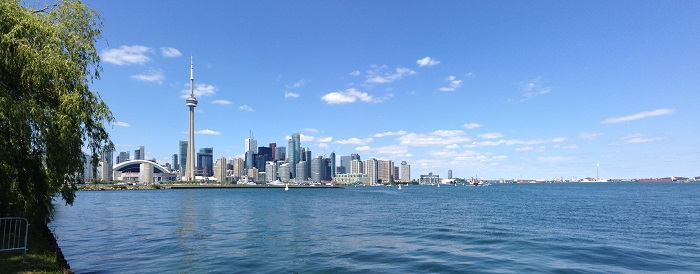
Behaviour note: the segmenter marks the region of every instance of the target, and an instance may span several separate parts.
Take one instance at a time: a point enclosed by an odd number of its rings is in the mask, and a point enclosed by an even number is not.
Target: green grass
[[[38,231],[34,229],[30,229],[29,234],[26,262],[23,262],[23,251],[6,251],[0,252],[0,272],[9,274],[18,273],[62,273],[56,261],[56,255],[49,243],[49,241]]]

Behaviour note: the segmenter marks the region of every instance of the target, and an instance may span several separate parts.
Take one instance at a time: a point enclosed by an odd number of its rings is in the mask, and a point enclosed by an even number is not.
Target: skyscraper
[[[190,157],[186,157],[186,163],[184,180],[189,181],[195,180],[195,159],[193,159],[195,154],[194,139],[194,109],[197,105],[197,101],[194,95],[194,89],[193,66],[193,59],[191,55],[191,63],[190,90],[190,95],[186,102],[186,106],[189,107],[189,121],[188,140],[188,144],[187,155]]]
[[[286,147],[282,146],[276,146],[275,149],[274,161],[285,161],[286,159]]]
[[[293,133],[288,143],[288,161],[290,165],[290,170],[292,173],[292,177],[295,178],[296,176],[296,165],[300,160],[301,159],[300,154],[300,134],[298,133]]]
[[[335,152],[332,152],[330,155],[330,176],[326,176],[331,178],[336,176],[336,156]]]
[[[351,169],[351,160],[352,160],[351,156],[341,156],[340,159],[340,166],[339,173],[350,173]]]
[[[309,177],[309,175],[307,171],[309,168],[308,166],[310,162],[303,161],[299,161],[301,162],[297,163],[296,170],[297,178],[296,176],[295,181],[298,183],[307,181]]]
[[[178,170],[180,170],[180,174],[183,175],[185,174],[186,163],[187,155],[188,144],[187,141],[179,141],[179,163]]]
[[[393,178],[394,166],[393,161],[389,160],[379,160],[377,161],[378,165],[378,175],[377,179],[385,183],[388,182],[393,182]]]
[[[267,163],[266,161],[266,166],[265,170],[266,176],[266,181],[268,182],[272,182],[276,180],[277,178],[277,166],[274,161],[268,161]]]
[[[378,161],[374,158],[367,158],[369,159],[365,160],[363,165],[364,167],[364,173],[368,175],[370,185],[373,185],[378,183]]]
[[[101,180],[106,181],[108,182],[113,180],[113,175],[112,171],[113,167],[113,150],[106,147],[102,153],[101,162]]]
[[[358,159],[354,159],[351,161],[351,165],[350,174],[365,174],[363,166],[363,162]]]
[[[234,177],[239,178],[243,177],[245,174],[245,162],[243,159],[239,158],[235,158],[233,161],[233,173]]]
[[[202,176],[204,176],[209,177],[214,175],[213,172],[213,148],[201,148],[198,153],[197,156],[197,169],[202,171]]]
[[[271,158],[274,162],[276,151],[276,143],[269,143],[269,146],[271,150],[272,156],[271,154]]]
[[[214,168],[213,176],[217,179],[218,182],[222,182],[226,181],[226,169],[227,165],[225,157],[222,157],[217,160],[215,165]]]
[[[128,151],[121,151],[119,155],[119,159],[117,164],[128,161],[130,160],[130,156]]]
[[[175,170],[179,170],[179,167],[178,154],[173,154],[172,157],[172,164],[173,162],[172,169]]]
[[[313,182],[319,183],[324,179],[325,175],[326,167],[323,156],[317,156],[311,160],[311,178]]]
[[[406,161],[402,161],[401,164],[401,179],[402,181],[407,182],[411,181],[410,170],[410,165],[408,165]]]
[[[450,170],[452,169],[448,170],[448,179],[452,179],[453,178],[452,175],[452,170]]]
[[[145,150],[144,146],[139,146],[135,151],[134,156],[134,160],[144,160],[145,158]]]

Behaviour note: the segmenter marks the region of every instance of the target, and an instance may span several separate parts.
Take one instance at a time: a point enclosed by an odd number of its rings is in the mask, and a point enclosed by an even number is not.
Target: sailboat
[[[401,185],[399,183],[398,188],[400,191],[401,189]]]
[[[285,184],[285,191],[288,191],[289,190],[288,185],[289,184]]]

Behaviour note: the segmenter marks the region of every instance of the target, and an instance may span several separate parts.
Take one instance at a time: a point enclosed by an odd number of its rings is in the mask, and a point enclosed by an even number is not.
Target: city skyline
[[[380,2],[321,3],[233,2],[165,6],[154,3],[129,2],[117,4],[87,0],[104,17],[103,41],[97,41],[103,67],[102,78],[91,86],[113,110],[117,122],[109,130],[118,152],[145,146],[145,159],[156,158],[159,163],[171,162],[180,141],[187,139],[186,117],[181,102],[188,97],[187,57],[193,55],[199,71],[194,93],[198,101],[195,124],[196,148],[214,148],[213,159],[245,157],[243,140],[253,131],[259,143],[287,145],[291,133],[298,132],[301,144],[318,155],[335,153],[339,156],[357,155],[396,162],[408,161],[415,176],[431,172],[446,178],[449,169],[455,177],[513,178],[596,177],[596,164],[600,164],[600,178],[695,176],[700,155],[692,121],[700,112],[693,104],[700,81],[700,56],[694,48],[700,36],[694,29],[700,4],[692,2],[670,2],[661,7],[639,2],[562,3],[480,3],[446,2],[441,5],[416,1],[407,6],[395,1]]]

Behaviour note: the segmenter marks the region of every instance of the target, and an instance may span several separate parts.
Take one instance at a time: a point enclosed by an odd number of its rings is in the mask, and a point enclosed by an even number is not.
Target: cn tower
[[[197,105],[197,101],[194,95],[194,89],[193,66],[193,60],[191,55],[190,82],[190,97],[186,101],[186,106],[189,107],[189,122],[188,145],[186,159],[185,176],[184,181],[191,181],[195,180],[195,163],[194,159],[195,155],[194,138],[194,109]]]

